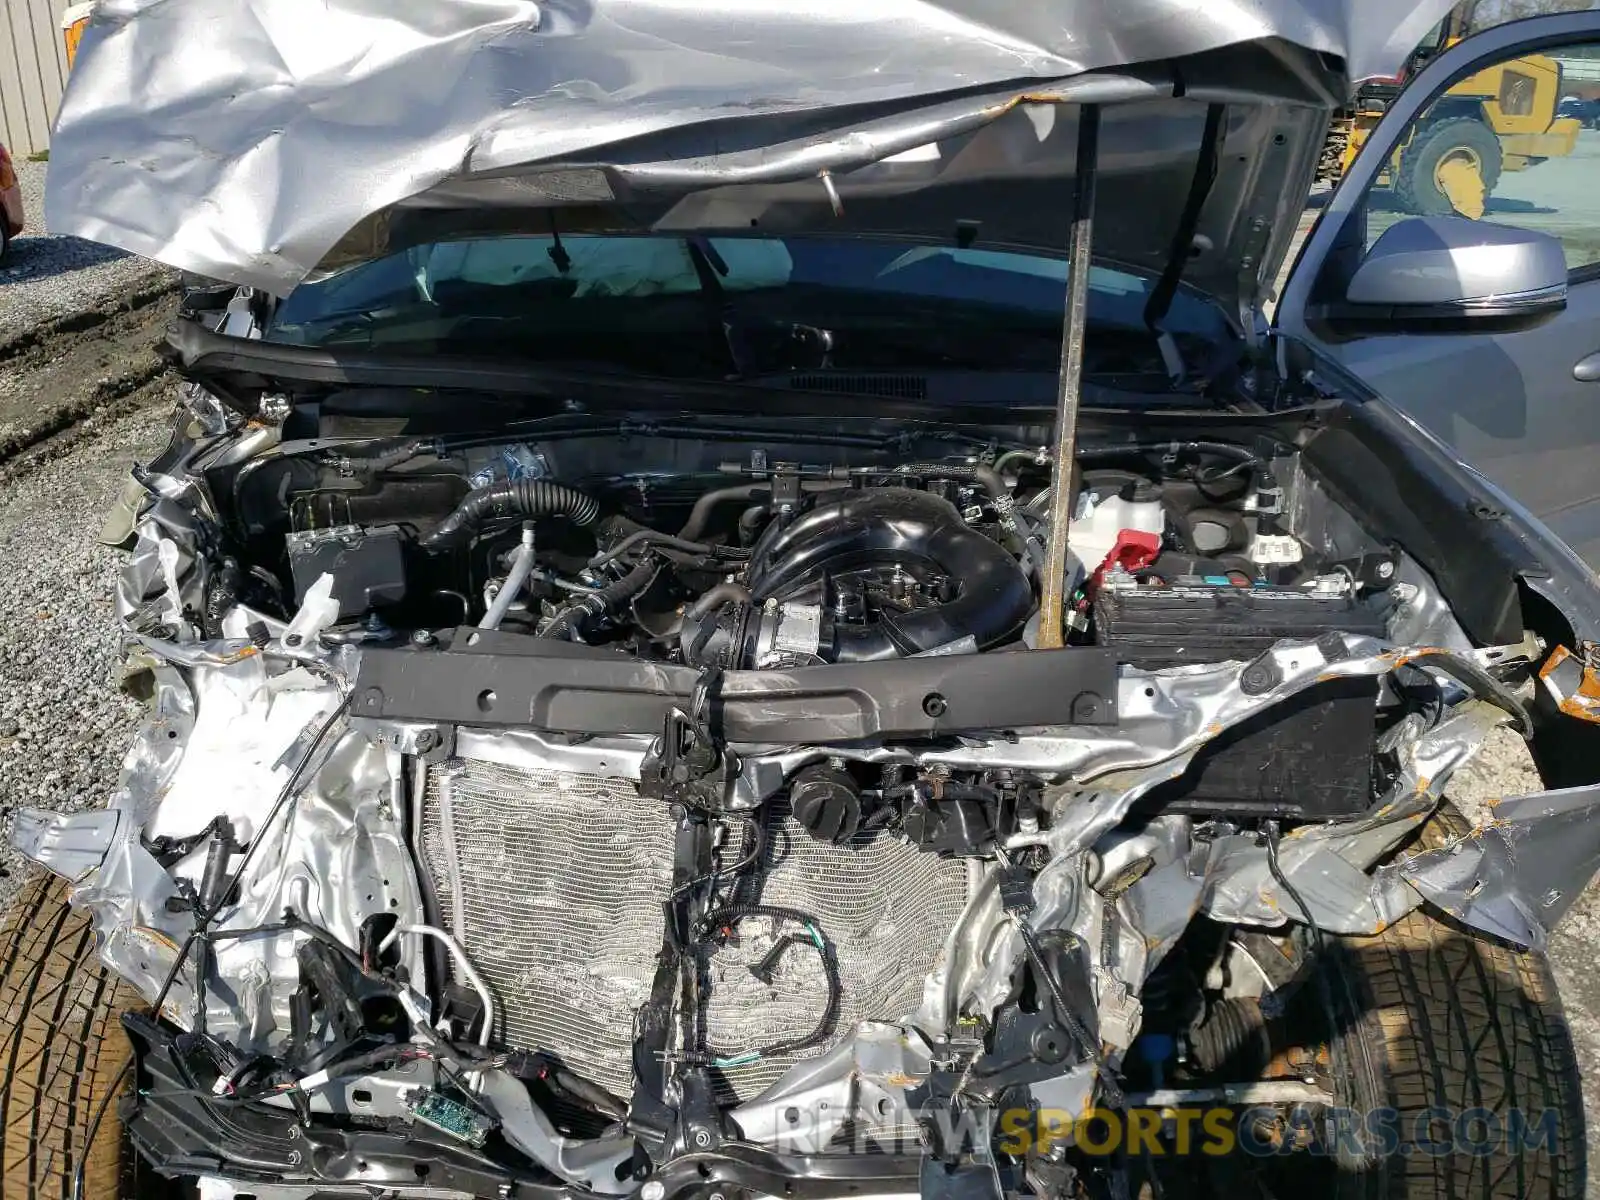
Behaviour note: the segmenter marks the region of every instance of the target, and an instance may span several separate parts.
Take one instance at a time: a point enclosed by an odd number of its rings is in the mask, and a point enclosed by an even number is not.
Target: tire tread
[[[65,883],[40,873],[27,881],[0,924],[0,1161],[0,1200],[70,1200],[75,1174],[96,1111],[121,1074],[131,1052],[119,1024],[120,1013],[140,1002],[136,994],[107,971],[97,957],[95,936],[86,916],[68,907]],[[114,1110],[107,1112],[85,1157],[84,1196],[99,1200],[121,1194],[125,1177],[123,1143]]]

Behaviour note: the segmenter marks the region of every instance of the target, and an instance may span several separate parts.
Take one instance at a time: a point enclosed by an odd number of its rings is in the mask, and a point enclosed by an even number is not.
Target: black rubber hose
[[[592,569],[600,567],[624,555],[636,546],[646,543],[663,548],[680,551],[684,553],[702,555],[711,553],[713,548],[709,544],[694,542],[646,528],[636,530],[623,538],[614,546],[590,559],[588,566]]]
[[[1406,658],[1408,665],[1430,667],[1450,677],[1484,700],[1502,709],[1514,718],[1519,734],[1526,740],[1531,740],[1534,733],[1532,718],[1526,705],[1511,691],[1468,658],[1444,649],[1428,649]]]
[[[1255,451],[1235,444],[1215,441],[1169,439],[1128,443],[1085,446],[1078,450],[1077,457],[1081,459],[1100,459],[1121,457],[1132,454],[1149,454],[1158,453],[1170,456],[1206,454],[1218,457],[1226,457],[1242,463],[1255,463],[1262,460]]]
[[[862,473],[923,478],[941,478],[973,481],[983,487],[993,501],[1000,502],[1010,497],[1003,477],[994,466],[979,463],[914,462],[897,466],[883,472],[870,468],[864,469]]]
[[[646,558],[620,579],[580,598],[557,615],[541,636],[564,638],[570,638],[584,621],[614,610],[644,591],[655,576],[658,566],[654,560]]]
[[[474,489],[440,525],[420,543],[425,549],[434,549],[449,545],[461,535],[477,528],[488,520],[503,518],[533,518],[562,516],[580,526],[592,524],[599,514],[599,502],[580,490],[554,481],[522,479],[502,481]]]
[[[704,533],[717,506],[728,501],[748,500],[757,493],[771,490],[772,482],[733,485],[704,492],[697,499],[684,525],[677,536],[686,541],[698,541]],[[816,493],[851,487],[847,480],[803,480],[800,485],[803,492]]]
[[[696,500],[686,521],[677,536],[685,541],[697,542],[705,530],[716,507],[722,503],[734,500],[749,500],[757,491],[769,488],[771,484],[758,484],[750,483],[714,489],[702,493]]]
[[[725,581],[714,586],[697,598],[686,611],[686,616],[697,620],[702,619],[711,613],[729,603],[751,603],[751,594],[748,588],[736,583]]]
[[[361,465],[367,473],[375,475],[384,473],[425,454],[436,453],[438,448],[435,441],[428,439],[419,439],[408,442],[385,453],[368,458]]]

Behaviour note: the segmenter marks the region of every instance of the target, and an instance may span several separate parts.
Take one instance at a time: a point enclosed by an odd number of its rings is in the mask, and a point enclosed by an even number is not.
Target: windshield
[[[425,244],[299,287],[279,306],[264,336],[279,343],[497,357],[717,378],[804,369],[968,368],[1055,371],[1059,352],[1068,265],[1060,259],[1005,251],[858,238],[595,236],[501,236]],[[1090,281],[1091,372],[1162,373],[1159,347],[1142,320],[1153,279],[1107,266],[1095,266]],[[1214,347],[1232,340],[1222,313],[1197,295],[1181,289],[1163,326],[1180,341]]]

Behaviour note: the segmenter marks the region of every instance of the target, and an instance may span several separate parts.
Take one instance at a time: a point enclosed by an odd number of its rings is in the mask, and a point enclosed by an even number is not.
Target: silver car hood
[[[760,0],[697,7],[668,0],[458,0],[328,0],[310,7],[297,0],[103,0],[84,36],[53,139],[46,208],[48,225],[177,266],[282,294],[319,268],[380,254],[441,218],[498,209],[502,225],[533,209],[566,209],[563,228],[844,228],[948,240],[958,221],[977,226],[985,243],[1055,248],[1066,241],[1065,178],[1072,159],[1074,103],[1146,101],[1111,110],[1103,148],[1101,252],[1113,260],[1160,267],[1191,177],[1206,102],[1229,105],[1226,147],[1186,279],[1229,303],[1251,304],[1287,245],[1329,109],[1355,77],[1392,72],[1450,0],[1271,0],[1199,5],[1190,0],[871,0],[802,8]]]

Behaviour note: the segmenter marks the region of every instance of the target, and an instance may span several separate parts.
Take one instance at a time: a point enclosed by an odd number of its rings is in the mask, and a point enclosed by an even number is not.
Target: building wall
[[[60,21],[69,0],[0,0],[0,139],[14,155],[23,156],[48,149],[50,132],[67,73],[67,67]]]

